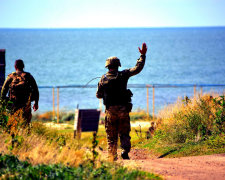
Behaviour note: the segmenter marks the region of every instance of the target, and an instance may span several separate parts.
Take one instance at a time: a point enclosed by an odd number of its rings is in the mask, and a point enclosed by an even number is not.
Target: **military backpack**
[[[11,74],[11,76],[12,80],[9,87],[10,89],[10,99],[16,101],[27,101],[30,97],[30,101],[32,101],[32,92],[29,81],[30,77],[30,73],[24,72],[23,72],[20,74],[19,74],[15,72]]]

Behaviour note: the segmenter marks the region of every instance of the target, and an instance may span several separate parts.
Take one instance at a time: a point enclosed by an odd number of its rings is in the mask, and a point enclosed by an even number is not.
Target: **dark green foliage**
[[[31,180],[48,179],[56,180],[67,179],[81,179],[79,180],[86,179],[125,179],[129,180],[136,179],[161,179],[161,178],[152,174],[136,170],[132,171],[129,171],[125,168],[118,166],[113,166],[109,164],[102,163],[100,167],[94,168],[92,164],[88,162],[75,168],[69,167],[62,165],[58,164],[54,165],[41,165],[33,166],[26,161],[19,161],[17,157],[10,155],[4,155],[4,156],[0,154],[0,179],[15,179],[13,180],[21,179]]]
[[[10,101],[5,101],[7,100],[0,99],[0,128],[3,130],[8,131],[7,125],[9,117],[9,114],[11,111],[12,102]]]
[[[56,139],[57,144],[61,147],[66,145],[66,137],[63,135],[58,135],[58,137]]]
[[[91,161],[93,165],[94,168],[96,160],[96,159],[98,156],[98,151],[97,153],[96,148],[99,142],[97,139],[97,133],[95,132],[93,133],[92,148],[92,155],[93,157]]]
[[[209,146],[209,147],[214,149],[219,148],[224,148],[225,150],[225,134],[220,134],[222,135],[218,135],[209,137],[209,139],[206,139],[208,140],[204,142]]]
[[[65,121],[69,121],[74,120],[74,113],[68,113],[62,116],[62,121],[64,122]]]
[[[216,108],[217,112],[216,110],[215,116],[216,114],[215,123],[216,123],[219,130],[220,131],[221,131],[225,132],[225,96],[220,96],[219,98],[215,98],[214,101]]]

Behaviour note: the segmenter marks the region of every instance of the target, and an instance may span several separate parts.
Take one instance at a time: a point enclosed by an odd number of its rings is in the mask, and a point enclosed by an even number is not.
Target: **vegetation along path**
[[[142,170],[159,174],[163,176],[165,179],[194,180],[225,180],[225,154],[219,154],[199,156],[184,157],[176,158],[163,158],[149,157],[148,155],[149,153],[142,149],[138,150],[139,149],[133,149],[130,154],[130,160],[119,160],[119,163],[129,167],[138,167]]]

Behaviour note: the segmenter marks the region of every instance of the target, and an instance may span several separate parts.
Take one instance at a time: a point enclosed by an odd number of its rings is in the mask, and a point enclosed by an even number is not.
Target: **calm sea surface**
[[[127,68],[133,67],[139,57],[138,46],[141,46],[142,42],[146,42],[148,49],[146,60],[146,64],[142,72],[136,76],[130,78],[129,84],[225,84],[225,27],[215,27],[210,28],[154,28],[120,29],[0,29],[0,49],[6,49],[6,75],[14,71],[14,63],[15,59],[23,59],[25,63],[25,70],[31,73],[36,79],[38,86],[80,85],[84,85],[93,78],[100,76],[107,72],[104,67],[105,61],[109,56],[116,56],[120,58],[122,66],[120,70]],[[66,89],[60,89],[60,110],[72,110],[76,108],[78,103],[80,108],[99,108],[99,101],[95,98],[96,88],[72,88]],[[156,109],[158,110],[167,104],[174,102],[178,96],[193,96],[193,88],[162,88],[155,90],[156,102]],[[52,89],[40,88],[40,107],[39,112],[52,110]],[[132,88],[134,95],[133,99],[134,109],[146,109],[146,89],[136,88]],[[90,84],[97,86],[99,79],[95,79]],[[222,92],[224,88],[214,88],[214,91]],[[149,99],[151,103],[151,88],[149,91]],[[204,93],[212,88],[203,88]]]

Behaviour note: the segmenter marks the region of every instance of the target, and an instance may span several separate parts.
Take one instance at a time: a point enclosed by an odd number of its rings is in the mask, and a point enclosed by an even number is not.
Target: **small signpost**
[[[74,139],[77,135],[78,140],[79,139],[81,138],[81,132],[92,132],[90,131],[96,132],[98,131],[98,127],[100,115],[100,110],[94,109],[77,109],[75,110],[74,127]]]
[[[1,89],[5,80],[5,49],[0,49],[0,91],[1,93]]]

